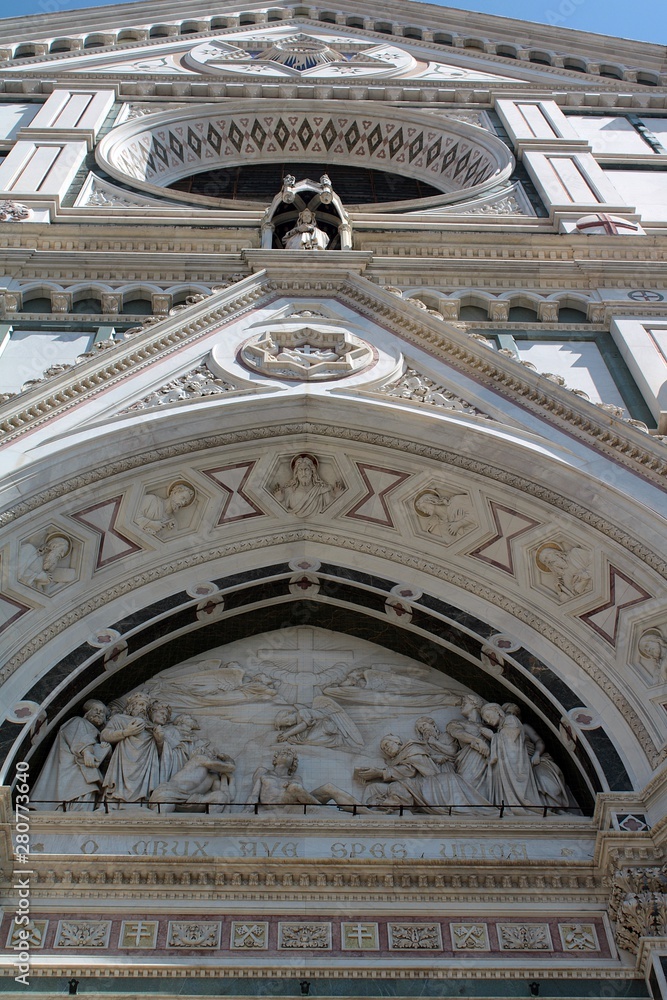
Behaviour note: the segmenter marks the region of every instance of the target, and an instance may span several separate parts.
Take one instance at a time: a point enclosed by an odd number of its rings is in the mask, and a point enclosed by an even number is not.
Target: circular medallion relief
[[[369,344],[348,332],[308,326],[302,326],[297,329],[281,329],[264,331],[245,342],[238,353],[238,360],[246,367],[262,375],[295,381],[321,382],[343,378],[361,371],[376,361],[376,354]]]
[[[406,51],[390,43],[365,44],[353,39],[336,41],[324,35],[295,32],[280,38],[263,37],[258,40],[253,51],[246,49],[242,36],[238,38],[240,45],[234,45],[234,38],[207,40],[193,47],[184,58],[185,64],[191,68],[208,73],[233,74],[278,78],[323,77],[331,78],[360,77],[385,77],[407,72],[417,67],[417,61]]]

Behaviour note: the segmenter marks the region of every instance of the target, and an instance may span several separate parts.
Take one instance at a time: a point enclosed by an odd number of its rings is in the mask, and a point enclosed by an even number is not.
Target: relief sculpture
[[[489,816],[501,804],[508,813],[540,817],[544,808],[557,812],[572,805],[562,772],[548,752],[542,734],[522,719],[519,705],[490,703],[434,669],[366,641],[319,628],[301,626],[244,638],[210,651],[209,659],[193,659],[166,669],[108,707],[94,699],[85,703],[84,714],[62,724],[32,796],[34,808],[116,811],[145,810],[162,813],[317,814],[324,808],[363,813],[445,815],[475,813]]]
[[[286,511],[298,517],[306,517],[324,512],[344,489],[344,484],[340,482],[329,483],[318,472],[319,462],[313,455],[301,454],[294,457],[291,463],[292,476],[285,484],[276,483],[272,488],[273,495]]]
[[[54,531],[47,534],[42,545],[29,542],[22,543],[19,553],[19,561],[18,578],[20,582],[46,595],[50,595],[76,579],[76,571],[69,564],[72,547],[72,539],[66,534]]]
[[[191,484],[185,481],[178,481],[171,484],[165,498],[153,493],[147,493],[145,497],[139,514],[135,519],[140,528],[149,534],[159,536],[163,532],[168,533],[179,526],[178,512],[192,504],[196,497],[196,490]]]
[[[549,590],[562,600],[587,593],[592,589],[593,584],[590,566],[590,553],[580,546],[555,540],[550,540],[539,547],[535,553],[535,563],[540,573],[541,580]]]
[[[459,494],[447,495],[443,490],[427,489],[419,493],[413,501],[414,509],[421,520],[423,529],[428,533],[444,540],[456,538],[466,533],[477,526],[477,522],[470,508],[470,500],[467,494]]]
[[[637,655],[640,664],[650,675],[654,683],[659,683],[667,680],[667,640],[663,630],[654,627],[645,630],[640,636],[637,645]]]

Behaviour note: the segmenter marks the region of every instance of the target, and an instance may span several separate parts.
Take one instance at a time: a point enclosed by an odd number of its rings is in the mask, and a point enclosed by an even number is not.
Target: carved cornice
[[[590,445],[654,483],[663,487],[667,473],[667,456],[662,445],[633,428],[626,428],[622,421],[596,412],[595,407],[579,400],[573,401],[572,394],[551,382],[543,381],[541,377],[499,357],[496,352],[476,353],[449,333],[445,336],[421,312],[413,318],[404,316],[397,318],[394,309],[371,298],[364,287],[347,288],[340,293],[341,298],[370,318],[381,316],[384,323],[394,329],[416,346],[429,349],[461,371],[468,373],[473,369],[478,379],[489,388],[503,387],[511,398],[518,400],[530,411],[544,417],[546,412],[555,425]]]
[[[95,358],[55,378],[48,386],[52,391],[47,395],[40,389],[29,391],[19,397],[14,397],[9,405],[4,407],[5,413],[19,402],[24,403],[23,409],[0,418],[0,434],[4,436],[3,445],[28,431],[33,431],[57,415],[62,415],[85,400],[123,380],[130,368],[135,374],[153,363],[156,359],[165,357],[177,349],[184,341],[195,342],[209,332],[211,326],[223,323],[232,316],[239,317],[256,305],[267,294],[262,285],[248,288],[243,294],[212,309],[203,318],[197,317],[174,329],[171,320],[165,321],[167,332],[146,338],[140,334],[141,342],[134,350],[131,343],[120,342],[113,350],[109,363],[101,366]],[[79,377],[75,379],[71,378],[75,372]]]

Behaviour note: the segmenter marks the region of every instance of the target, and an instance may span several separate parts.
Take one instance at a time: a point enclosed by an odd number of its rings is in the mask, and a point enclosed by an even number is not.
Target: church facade
[[[268,996],[667,997],[667,550],[664,531],[667,424],[667,82],[663,47],[400,0],[316,5],[146,0],[140,3],[0,21],[0,647],[0,989],[3,993]]]

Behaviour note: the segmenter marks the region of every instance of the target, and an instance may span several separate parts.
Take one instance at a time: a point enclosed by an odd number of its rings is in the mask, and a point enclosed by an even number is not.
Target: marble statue
[[[456,537],[477,526],[477,522],[470,511],[469,504],[469,497],[465,494],[458,494],[450,496],[444,495],[435,490],[430,489],[422,491],[414,500],[414,509],[419,516],[424,519],[423,527],[429,533],[439,537]]]
[[[543,804],[548,806],[553,810],[557,810],[567,807],[569,803],[564,777],[561,770],[546,751],[545,743],[534,728],[523,721],[523,727],[526,747]],[[504,713],[513,715],[521,721],[521,709],[514,703],[507,703],[502,706]]]
[[[358,728],[346,712],[332,698],[322,695],[313,697],[312,706],[296,705],[290,709],[281,710],[276,716],[274,725],[279,731],[276,742],[301,743],[354,750],[363,747],[364,741]]]
[[[235,769],[235,761],[222,750],[205,743],[194,748],[191,756],[184,765],[167,780],[159,783],[150,796],[150,808],[155,809],[159,806],[160,813],[177,811],[194,812],[206,811],[207,805],[209,813],[221,813],[234,798],[233,774]]]
[[[446,732],[442,734],[432,717],[425,716],[418,719],[415,724],[416,732],[439,771],[437,775],[424,776],[421,793],[431,806],[452,806],[452,813],[469,810],[458,810],[458,806],[470,807],[490,805],[488,801],[478,790],[468,783],[462,775],[457,772],[455,764],[458,754],[459,746],[456,740]]]
[[[243,703],[248,701],[273,699],[276,694],[275,682],[262,672],[248,677],[245,669],[235,661],[224,662],[219,659],[209,659],[167,669],[147,684],[146,691],[153,697],[160,696],[165,690],[172,696],[177,695],[181,708],[196,708],[203,704],[223,706]]]
[[[559,542],[549,541],[540,546],[535,554],[535,561],[539,570],[546,575],[551,587],[559,596],[566,597],[578,596],[587,592],[592,588],[592,580],[588,553],[582,548],[576,545],[566,550]]]
[[[155,701],[150,705],[148,715],[153,727],[153,736],[159,752],[159,778],[161,783],[167,781],[187,763],[194,746],[195,734],[200,728],[197,722],[190,715],[181,715],[172,722],[172,711],[170,706],[160,701]]]
[[[344,485],[339,482],[332,484],[325,481],[318,473],[318,461],[313,455],[301,454],[294,457],[291,463],[292,475],[289,481],[283,485],[276,483],[272,489],[273,495],[288,512],[300,517],[304,517],[324,512],[344,489]]]
[[[481,710],[482,720],[494,730],[491,742],[489,761],[491,780],[491,799],[496,804],[506,803],[513,813],[528,812],[534,814],[534,809],[529,808],[543,804],[526,744],[524,728],[519,719],[513,714],[504,712],[500,705],[488,702]]]
[[[643,632],[639,638],[637,647],[640,663],[652,676],[656,682],[667,681],[667,641],[659,628],[649,628]]]
[[[488,801],[457,773],[453,764],[457,749],[456,743],[447,736],[443,737],[433,719],[423,716],[415,725],[422,740],[405,742],[395,734],[387,734],[379,745],[386,762],[381,767],[357,767],[354,773],[356,779],[371,786],[363,799],[367,805],[388,807],[393,810],[398,807],[416,808],[427,813],[469,812],[470,808],[489,805]]]
[[[101,790],[102,780],[100,766],[111,750],[110,742],[100,741],[99,731],[107,720],[108,710],[102,702],[90,699],[84,705],[84,717],[73,717],[60,727],[56,740],[38,779],[31,790],[31,807],[41,810],[93,811]]]
[[[354,796],[328,782],[308,793],[301,779],[296,773],[299,763],[299,758],[295,751],[289,747],[277,749],[273,756],[271,768],[261,767],[254,772],[252,788],[245,808],[248,812],[256,807],[262,812],[303,812],[303,805],[322,805],[331,801],[343,807],[362,806]]]
[[[424,668],[416,668],[411,671],[405,667],[406,674],[379,670],[372,668],[356,668],[349,672],[339,685],[324,688],[325,693],[339,701],[357,704],[370,704],[420,707],[430,705],[458,705],[462,698],[453,692],[423,679]]]
[[[148,715],[151,697],[142,692],[136,692],[127,699],[124,712],[112,715],[102,733],[102,739],[112,744],[114,748],[104,780],[105,801],[113,808],[119,808],[148,799],[151,791],[160,782],[159,763],[159,750]]]
[[[158,535],[162,532],[169,532],[178,526],[177,512],[191,505],[196,497],[196,490],[191,484],[185,481],[178,481],[171,484],[166,499],[151,493],[146,494],[139,514],[135,519],[136,523],[146,532],[153,535]]]
[[[322,805],[321,801],[305,789],[301,779],[296,773],[299,763],[298,755],[289,746],[277,750],[273,756],[271,768],[260,767],[254,772],[252,788],[248,800],[249,807],[255,803],[262,807],[262,811],[279,811],[302,812],[297,806],[305,804]]]
[[[76,578],[76,570],[60,564],[70,555],[72,548],[72,541],[66,534],[53,532],[46,536],[44,543],[40,548],[26,541],[22,544],[19,554],[18,580],[26,585],[46,594],[50,594],[61,584],[70,582]]]
[[[318,227],[315,215],[310,209],[306,208],[299,213],[296,225],[286,233],[282,240],[285,249],[304,250],[325,250],[329,243],[329,236]]]
[[[489,768],[490,744],[493,732],[483,725],[480,711],[484,704],[483,699],[473,694],[465,694],[461,706],[462,719],[452,720],[446,727],[447,734],[456,740],[460,747],[456,761],[456,772],[471,786],[488,801],[492,801],[491,778]]]

